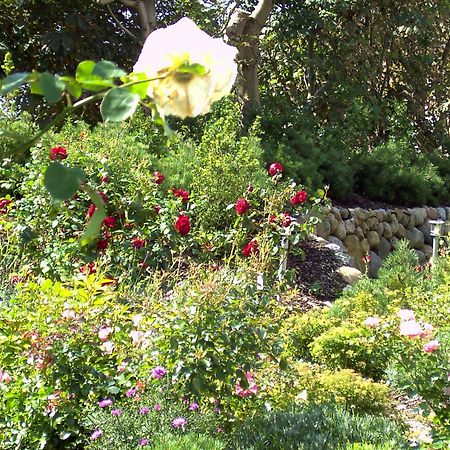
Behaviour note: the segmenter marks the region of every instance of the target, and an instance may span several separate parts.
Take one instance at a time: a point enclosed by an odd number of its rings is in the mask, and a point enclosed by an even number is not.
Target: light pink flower
[[[76,315],[75,311],[70,309],[67,309],[63,311],[62,316],[63,319],[71,320],[75,320],[76,319]]]
[[[116,408],[116,409],[111,410],[111,414],[116,417],[120,417],[118,416],[122,415],[122,410]]]
[[[104,399],[100,401],[99,401],[98,405],[100,406],[98,407],[105,408],[111,406],[113,404],[113,400],[109,399]]]
[[[433,325],[429,324],[430,323],[426,323],[422,325],[423,331],[421,335],[419,336],[423,339],[425,339],[430,338],[433,333],[434,329]]]
[[[156,411],[160,411],[161,409],[161,405],[159,404],[155,404],[153,407],[154,410]]]
[[[99,438],[103,435],[103,431],[100,429],[95,430],[90,436],[91,440],[95,440]]]
[[[199,404],[195,402],[194,402],[188,407],[189,411],[195,411],[199,409]]]
[[[186,419],[182,417],[177,417],[179,418],[175,418],[172,422],[172,426],[175,428],[179,428],[184,426],[187,424],[187,420]]]
[[[426,352],[431,353],[435,351],[439,348],[439,343],[437,340],[434,340],[430,341],[423,346],[423,350]]]
[[[133,341],[133,345],[136,346],[138,346],[142,341],[144,337],[144,333],[141,331],[136,330],[132,330],[130,333],[130,335]]]
[[[107,341],[107,340],[109,336],[112,332],[113,331],[111,327],[102,327],[98,332],[98,336],[100,340],[100,341],[104,342]]]
[[[105,354],[112,354],[113,351],[115,347],[113,342],[109,341],[105,342],[100,346],[101,351]]]
[[[132,320],[134,327],[138,327],[138,326],[141,322],[143,318],[143,316],[139,314],[133,316]]]
[[[151,374],[152,378],[157,379],[159,380],[165,376],[167,372],[165,368],[161,366],[156,366],[158,367],[153,368],[151,372]]]
[[[118,366],[117,367],[117,371],[120,373],[124,372],[126,369],[128,365],[128,363],[124,362]]]
[[[243,389],[240,384],[241,383],[237,383],[235,387],[235,393],[243,398],[245,398],[252,394],[252,395],[256,395],[258,392],[258,387],[254,381],[252,372],[247,372],[246,371],[245,376],[249,384],[248,388]]]
[[[418,323],[414,320],[407,320],[409,321],[405,321],[400,324],[400,335],[403,335],[409,337],[416,337],[421,335],[423,331],[419,323]]]
[[[368,317],[364,322],[365,325],[370,328],[377,328],[380,324],[380,318],[376,316],[372,317]]]
[[[0,383],[2,383],[9,384],[12,380],[12,378],[7,371],[3,372],[0,369]]]
[[[415,316],[413,311],[408,309],[400,309],[397,314],[399,318],[403,321],[413,321],[415,320]]]

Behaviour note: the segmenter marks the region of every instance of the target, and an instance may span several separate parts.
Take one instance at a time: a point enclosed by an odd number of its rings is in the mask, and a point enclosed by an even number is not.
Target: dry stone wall
[[[398,239],[407,239],[418,254],[420,261],[424,263],[432,256],[432,238],[430,234],[429,220],[450,220],[450,207],[420,207],[405,209],[387,209],[367,210],[360,208],[324,207],[323,216],[316,229],[316,235],[322,238],[346,251],[352,258],[352,263],[357,269],[364,270],[364,264],[361,258],[370,254],[369,275],[375,276],[384,259],[393,249]]]

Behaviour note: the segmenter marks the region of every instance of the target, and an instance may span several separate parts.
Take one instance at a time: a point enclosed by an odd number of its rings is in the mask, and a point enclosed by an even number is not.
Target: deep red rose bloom
[[[111,216],[107,216],[103,221],[103,224],[108,228],[114,228],[116,222],[116,218]]]
[[[109,183],[110,181],[110,177],[108,176],[102,176],[100,179],[101,183]]]
[[[182,189],[173,188],[172,191],[173,194],[177,197],[181,198],[184,203],[188,202],[189,198],[189,193],[186,191]]]
[[[95,264],[96,263],[92,262],[91,263],[81,266],[80,271],[82,273],[86,273],[89,275],[95,273],[96,273],[96,269]]]
[[[63,147],[55,147],[51,149],[50,154],[49,156],[52,161],[55,160],[63,160],[67,158],[68,154],[67,155],[67,150]]]
[[[178,217],[174,225],[175,230],[180,234],[183,235],[187,235],[190,231],[190,219],[188,216],[181,214],[183,215],[178,216]]]
[[[287,213],[282,213],[280,217],[283,227],[288,227],[292,222],[292,217]]]
[[[103,202],[105,205],[108,201],[108,199],[105,193],[103,192],[99,192],[99,195],[103,201]]]
[[[104,250],[108,247],[109,241],[108,239],[99,239],[97,243],[97,249],[100,250]]]
[[[96,209],[96,206],[93,204],[91,204],[88,209],[87,214],[90,217],[92,217]]]
[[[161,207],[159,205],[155,205],[154,207],[153,205],[153,210],[154,210],[156,214],[159,214],[161,210]]]
[[[138,267],[142,270],[146,270],[149,266],[145,261],[141,261],[138,265]]]
[[[250,204],[248,202],[245,198],[240,198],[236,201],[235,208],[236,212],[238,215],[242,215],[250,208]]]
[[[0,199],[0,214],[6,214],[7,212],[7,206],[12,203],[12,201],[8,199]]]
[[[268,171],[270,176],[273,177],[278,174],[281,174],[284,170],[284,169],[283,165],[277,162],[271,164]]]
[[[152,178],[153,182],[159,185],[163,183],[165,179],[165,177],[161,172],[157,171],[155,171]]]
[[[136,249],[140,249],[145,246],[146,241],[138,237],[133,237],[132,240],[132,246]]]
[[[271,215],[269,218],[269,223],[276,223],[277,219],[278,218],[274,215]]]
[[[249,192],[249,193],[253,192],[254,188],[255,187],[251,184],[249,184],[247,188],[247,192]]]
[[[243,247],[242,252],[243,256],[248,257],[250,257],[253,253],[253,255],[257,255],[259,254],[259,250],[257,241],[255,240],[253,240],[251,241]]]
[[[297,192],[295,195],[290,198],[290,201],[291,205],[298,205],[303,203],[307,201],[308,197],[307,192],[302,190],[302,191]]]

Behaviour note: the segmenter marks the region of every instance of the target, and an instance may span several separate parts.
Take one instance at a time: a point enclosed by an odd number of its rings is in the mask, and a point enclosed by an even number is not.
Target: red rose
[[[250,193],[254,191],[254,186],[251,184],[249,184],[247,188],[247,192]]]
[[[245,198],[240,198],[236,201],[235,208],[236,212],[238,215],[242,215],[250,208],[250,204],[248,202]]]
[[[280,217],[283,227],[288,227],[292,222],[292,217],[287,213],[282,213]]]
[[[103,192],[99,192],[99,195],[103,201],[103,202],[105,205],[108,201],[108,199],[105,193]]]
[[[97,249],[103,251],[101,250],[105,250],[108,247],[109,241],[108,239],[99,239],[97,243]]]
[[[49,156],[52,161],[55,160],[63,160],[67,158],[68,154],[67,155],[67,150],[63,147],[55,147],[51,149],[50,154]]]
[[[92,217],[96,209],[96,206],[93,204],[91,204],[88,209],[87,214],[90,217]]]
[[[8,199],[0,199],[0,214],[6,214],[7,212],[7,206],[12,203],[12,201]]]
[[[141,270],[145,271],[149,266],[145,261],[141,261],[138,265],[138,266]]]
[[[183,235],[187,235],[190,231],[190,220],[188,216],[182,214],[182,215],[178,216],[178,217],[174,225],[175,230],[180,234]]]
[[[155,205],[154,207],[153,205],[153,209],[156,214],[159,214],[161,210],[161,207],[159,205]]]
[[[271,164],[268,171],[270,176],[273,177],[276,175],[281,174],[284,170],[284,169],[283,165],[277,162]]]
[[[96,273],[95,263],[93,262],[90,263],[82,266],[81,265],[80,272],[82,273],[86,273],[89,275],[95,273]]]
[[[153,174],[153,182],[159,185],[163,183],[165,179],[165,177],[161,172],[157,171],[156,170]]]
[[[303,203],[307,201],[308,197],[306,191],[301,190],[303,191],[300,191],[290,198],[290,201],[291,205],[298,205]]]
[[[108,216],[103,220],[103,224],[108,228],[114,228],[116,220],[116,218],[114,217]]]
[[[101,183],[109,183],[110,181],[110,177],[108,176],[102,176],[100,179]]]
[[[173,195],[174,195],[179,198],[181,198],[184,203],[188,202],[189,198],[189,193],[186,191],[182,189],[173,188],[172,191]]]
[[[132,246],[136,249],[140,249],[145,246],[146,241],[138,237],[133,237],[132,240]]]
[[[248,257],[250,257],[253,253],[253,255],[257,255],[259,254],[259,250],[257,241],[255,240],[253,240],[243,247],[242,252],[243,256]]]

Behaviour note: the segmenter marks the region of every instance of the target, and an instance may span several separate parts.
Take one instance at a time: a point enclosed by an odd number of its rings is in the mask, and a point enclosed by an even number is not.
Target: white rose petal
[[[165,77],[151,82],[147,94],[153,98],[161,115],[175,115],[182,118],[195,116],[209,112],[212,103],[230,92],[237,75],[237,65],[235,61],[237,49],[224,43],[221,39],[215,39],[199,29],[193,21],[187,18],[183,18],[175,24],[164,29],[157,30],[150,34],[134,67],[134,72],[146,74],[148,78]],[[200,64],[207,70],[204,75],[177,73],[177,69],[186,64]]]

